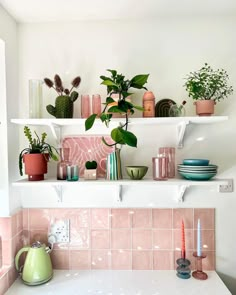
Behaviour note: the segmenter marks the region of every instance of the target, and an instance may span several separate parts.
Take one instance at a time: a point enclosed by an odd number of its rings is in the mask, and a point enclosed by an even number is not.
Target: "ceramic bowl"
[[[205,166],[209,165],[209,160],[207,159],[184,159],[183,162],[184,165],[199,166]]]
[[[141,180],[146,174],[148,170],[148,167],[146,166],[126,166],[126,171],[129,177],[134,180]]]

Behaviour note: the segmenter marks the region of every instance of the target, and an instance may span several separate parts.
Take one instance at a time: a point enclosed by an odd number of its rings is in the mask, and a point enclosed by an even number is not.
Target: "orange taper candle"
[[[185,259],[186,254],[185,249],[185,233],[184,222],[182,219],[181,235],[182,239],[181,242],[182,240],[181,249],[181,258]]]

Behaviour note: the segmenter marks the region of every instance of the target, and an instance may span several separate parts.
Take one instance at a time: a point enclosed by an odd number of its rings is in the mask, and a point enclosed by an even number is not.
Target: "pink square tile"
[[[82,270],[82,269],[86,270],[91,269],[91,255],[90,251],[83,250],[81,251],[70,251],[70,269],[75,269]]]
[[[14,266],[13,266],[9,269],[8,273],[9,287],[12,285],[17,278],[18,276],[18,274]]]
[[[201,224],[201,228],[204,229],[215,229],[215,209],[213,208],[203,209],[195,208],[194,211],[194,229],[198,229],[197,228],[198,219],[200,219]]]
[[[12,237],[14,237],[17,233],[17,214],[15,214],[11,216],[11,223],[12,233]]]
[[[132,269],[135,270],[152,270],[153,268],[153,262],[152,264],[153,258],[153,252],[151,251],[133,251],[132,254]]]
[[[23,213],[21,209],[17,214],[16,216],[17,228],[16,226],[17,230],[17,234],[21,232],[23,229]]]
[[[0,294],[5,294],[9,287],[8,276],[7,272],[3,277],[0,278]]]
[[[90,210],[86,208],[87,209],[79,209],[75,208],[71,209],[65,208],[67,209],[60,208],[59,210],[58,208],[52,210],[52,215],[51,220],[52,222],[58,220],[65,219],[69,219],[70,221],[70,225],[72,229],[84,228],[88,228],[90,225]]]
[[[91,230],[91,248],[94,249],[110,249],[110,239],[109,230]]]
[[[187,229],[185,231],[185,246],[186,250],[193,250],[194,248],[194,243],[193,230]],[[173,230],[174,244],[174,249],[177,250],[181,250],[182,242],[182,235],[181,230],[175,229],[177,230]]]
[[[156,270],[170,270],[174,269],[173,266],[173,251],[154,251],[153,254],[153,268]]]
[[[94,269],[110,269],[111,252],[106,250],[92,250],[91,255],[91,268]]]
[[[153,226],[154,228],[165,229],[172,229],[172,209],[153,209],[152,213],[153,215]]]
[[[193,227],[193,209],[191,208],[179,208],[177,209],[173,209],[173,228],[177,229],[181,229],[182,220],[184,221],[185,229],[192,229]]]
[[[47,244],[48,242],[48,235],[46,230],[33,230],[31,231],[30,232],[30,244],[34,243],[38,241],[41,243],[43,243]]]
[[[104,228],[108,229],[110,226],[109,227],[110,221],[109,223],[110,213],[110,209],[106,209],[107,208],[103,209],[91,209],[91,228],[97,229],[98,228]]]
[[[215,249],[215,234],[214,230],[201,230],[202,246],[202,250],[203,252],[208,251],[214,251]],[[194,230],[194,240],[195,250],[197,246],[197,230]]]
[[[165,250],[169,249],[173,249],[172,242],[172,230],[153,230],[153,249],[157,250],[161,249],[165,249]]]
[[[19,250],[23,247],[22,236],[23,235],[19,234],[15,236],[12,240],[12,253],[13,257],[12,255],[13,258],[13,260]]]
[[[0,233],[2,237],[3,240],[7,240],[12,238],[12,227],[11,218],[9,217],[5,217],[7,218],[0,218]]]
[[[132,252],[129,250],[114,250],[112,251],[111,260],[111,267],[112,269],[123,270],[131,270],[132,268]]]
[[[49,226],[51,218],[51,210],[49,209],[29,209],[29,226],[30,230],[47,230]]]
[[[69,251],[65,250],[55,250],[51,252],[50,257],[51,255],[52,264],[54,269],[65,269],[65,270],[69,269]]]
[[[132,211],[134,211],[132,223],[132,227],[135,228],[151,228],[152,226],[152,210],[150,209],[135,209]]]
[[[152,231],[147,229],[133,229],[132,236],[133,234],[132,244],[132,248],[134,249],[143,250],[152,249]]]
[[[193,255],[193,251],[186,251],[186,260],[187,258],[190,262],[190,269],[193,270],[194,270],[195,266],[195,257]],[[181,258],[181,251],[174,251],[174,268],[175,270],[178,266],[177,261],[176,263],[177,259]]]
[[[111,224],[112,228],[130,228],[131,226],[131,219],[134,212],[132,209],[112,209],[111,212]]]
[[[24,209],[22,210],[23,218],[23,229],[28,230],[29,230],[29,209]]]
[[[114,249],[131,249],[131,230],[129,229],[113,229],[111,232],[111,248]]]
[[[12,261],[13,261],[12,250],[12,240],[3,240],[2,243],[2,259],[3,265],[11,265]]]
[[[202,265],[203,271],[206,270],[215,270],[215,251],[204,251],[205,255],[206,253],[206,259],[205,257],[202,261]]]
[[[70,240],[70,249],[75,249],[73,250],[80,249],[88,249],[90,246],[89,229],[85,228],[81,228],[75,229],[76,228],[72,229],[71,227]]]

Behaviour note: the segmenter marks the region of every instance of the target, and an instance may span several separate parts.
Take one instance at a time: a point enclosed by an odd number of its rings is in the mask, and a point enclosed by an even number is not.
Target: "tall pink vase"
[[[81,117],[84,118],[88,118],[90,115],[91,114],[90,109],[90,99],[89,95],[81,95]]]

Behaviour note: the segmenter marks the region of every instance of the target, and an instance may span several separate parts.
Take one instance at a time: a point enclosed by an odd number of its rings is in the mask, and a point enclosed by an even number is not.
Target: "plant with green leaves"
[[[210,100],[219,101],[227,97],[233,93],[233,87],[228,85],[229,77],[227,73],[224,69],[220,69],[214,70],[206,63],[199,71],[190,72],[186,79],[186,83],[184,85],[189,96],[193,98],[193,100]]]
[[[126,79],[124,75],[118,74],[116,70],[106,70],[111,73],[111,77],[103,76],[99,76],[103,80],[101,84],[107,87],[107,95],[106,101],[104,104],[105,106],[102,112],[99,116],[102,122],[108,127],[114,113],[119,113],[125,116],[125,122],[112,130],[111,133],[111,137],[115,143],[111,144],[108,144],[103,137],[102,140],[106,145],[111,146],[118,145],[116,144],[127,145],[133,147],[137,147],[137,138],[132,132],[128,131],[128,116],[134,114],[135,110],[143,111],[143,108],[132,103],[126,100],[127,97],[131,95],[130,88],[143,89],[148,89],[143,85],[147,83],[149,74],[136,75],[131,79]],[[93,114],[85,120],[85,129],[88,130],[92,127],[98,114]],[[115,101],[112,97],[113,94],[118,94],[118,101]]]
[[[45,142],[47,135],[45,132],[41,133],[41,139],[36,132],[34,130],[35,136],[33,139],[32,133],[29,127],[25,126],[24,127],[24,133],[29,142],[29,147],[25,148],[20,152],[19,157],[19,170],[21,177],[23,174],[23,155],[26,154],[48,154],[47,158],[51,158],[56,161],[58,160],[58,156],[57,155],[58,153],[55,147],[51,146],[49,143]]]

